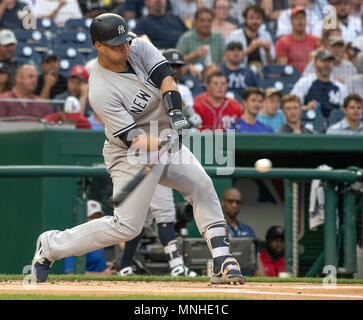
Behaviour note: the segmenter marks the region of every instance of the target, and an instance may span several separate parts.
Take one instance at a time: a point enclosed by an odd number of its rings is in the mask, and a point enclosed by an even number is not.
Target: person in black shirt
[[[166,7],[167,3],[166,0],[146,0],[145,3],[149,11],[149,14],[138,21],[134,30],[135,33],[140,36],[146,34],[154,45],[159,49],[167,49],[176,47],[177,42],[182,33],[188,30],[187,29],[182,20],[177,16],[166,13]]]
[[[23,28],[23,23],[22,18],[28,13],[23,9],[27,6],[25,3],[15,0],[0,0],[0,28],[6,28],[14,30]]]
[[[59,74],[59,60],[57,56],[51,52],[47,52],[49,53],[45,53],[42,59],[41,66],[42,74],[39,78],[38,85],[35,94],[40,96],[45,99],[53,99],[57,95],[67,90],[67,78]]]
[[[11,30],[5,29],[4,29],[0,31],[0,62],[6,65],[10,72],[11,77],[14,79],[15,77],[16,70],[19,65],[17,59],[16,61],[15,54],[16,50],[17,40],[14,34]]]

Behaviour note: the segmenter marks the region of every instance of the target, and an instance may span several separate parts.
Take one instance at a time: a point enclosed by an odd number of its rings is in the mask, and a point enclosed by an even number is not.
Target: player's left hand
[[[176,109],[169,112],[169,116],[171,128],[178,132],[178,133],[184,129],[189,129],[189,125],[181,110]]]

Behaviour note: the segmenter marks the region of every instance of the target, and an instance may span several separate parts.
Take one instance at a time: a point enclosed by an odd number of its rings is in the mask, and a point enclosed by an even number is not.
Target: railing
[[[352,274],[356,269],[356,235],[355,200],[353,191],[349,188],[351,184],[363,181],[363,170],[352,166],[346,170],[338,170],[324,171],[313,169],[273,169],[265,173],[260,173],[252,168],[234,168],[232,176],[230,168],[205,167],[207,174],[214,178],[224,178],[228,176],[232,178],[267,179],[284,179],[285,199],[285,255],[287,271],[297,276],[296,263],[297,251],[297,232],[293,233],[296,222],[296,192],[293,186],[300,182],[308,182],[315,178],[324,181],[325,197],[324,246],[323,263],[321,257],[318,262],[337,267],[337,238],[336,213],[338,196],[335,186],[344,182],[344,225],[343,229],[344,243],[344,268]],[[68,166],[0,166],[0,178],[49,177],[80,177],[81,179],[78,185],[77,199],[78,213],[75,218],[75,224],[86,222],[87,200],[87,177],[105,176],[109,175],[104,167]],[[85,268],[85,260],[76,256],[75,273],[83,273]],[[318,269],[315,264],[312,269]],[[315,273],[311,270],[309,274]]]

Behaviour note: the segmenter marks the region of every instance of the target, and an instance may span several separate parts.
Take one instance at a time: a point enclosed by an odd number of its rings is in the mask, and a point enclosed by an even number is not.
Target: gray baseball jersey
[[[150,121],[158,121],[158,128],[159,132],[169,127],[169,119],[162,104],[162,93],[151,80],[151,74],[161,66],[167,62],[160,52],[148,42],[146,40],[137,38],[132,43],[128,60],[134,72],[120,73],[109,71],[96,63],[91,73],[89,83],[89,99],[92,107],[97,115],[102,119],[105,124],[105,132],[107,137],[110,142],[123,148],[127,148],[120,138],[135,127],[144,130],[149,136],[150,132]]]
[[[146,177],[122,203],[114,209],[114,217],[106,216],[63,231],[53,230],[45,232],[40,235],[42,246],[42,254],[51,261],[74,255],[81,255],[91,251],[133,239],[141,232],[145,222],[155,190],[158,184],[177,190],[185,199],[193,205],[194,217],[200,233],[204,234],[208,227],[216,223],[225,222],[219,200],[215,191],[212,181],[196,158],[186,147],[182,146],[179,151],[161,155],[161,160],[153,168]],[[124,137],[134,127],[145,130],[146,134],[157,135],[164,129],[169,128],[169,120],[162,102],[162,94],[158,88],[168,72],[163,66],[167,66],[165,59],[153,45],[141,39],[134,39],[130,48],[129,65],[133,72],[119,73],[110,71],[105,69],[97,63],[91,73],[89,84],[89,96],[92,108],[98,114],[105,124],[105,131],[108,141],[105,141],[103,153],[107,170],[112,178],[115,195],[123,188],[128,181],[136,175],[143,166],[141,163],[131,163],[126,155],[128,150]],[[157,121],[159,133],[151,132],[149,126],[151,121]]]

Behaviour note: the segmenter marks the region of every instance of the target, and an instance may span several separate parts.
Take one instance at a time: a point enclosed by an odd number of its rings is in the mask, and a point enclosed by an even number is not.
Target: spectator
[[[277,63],[283,65],[291,65],[297,69],[301,74],[308,63],[309,54],[318,47],[319,38],[313,35],[306,33],[306,12],[304,8],[300,7],[295,7],[291,12],[290,18],[291,16],[292,33],[281,37],[275,44]]]
[[[357,94],[363,97],[363,51],[358,54],[357,59],[357,66],[358,72],[359,74],[353,76],[348,79],[346,83],[347,89],[349,94]]]
[[[260,4],[262,9],[263,9],[268,20],[277,20],[281,12],[285,9],[289,8],[289,0],[277,0],[279,1],[273,0],[261,0]]]
[[[233,97],[241,103],[243,93],[246,87],[257,87],[258,83],[256,75],[248,66],[244,67],[241,67],[243,58],[243,53],[242,46],[240,42],[230,42],[227,47],[225,54],[224,62],[221,66],[221,70],[225,73],[227,77],[228,89],[228,94],[233,94]]]
[[[258,258],[258,268],[255,274],[257,276],[278,277],[280,272],[286,272],[284,253],[285,246],[284,239],[284,231],[282,227],[278,226],[274,226],[269,228],[266,235],[266,241],[265,248],[259,253]]]
[[[243,14],[245,18],[245,26],[234,31],[230,35],[227,41],[227,44],[231,42],[241,42],[244,52],[244,57],[243,64],[247,66],[255,64],[260,65],[265,65],[269,63],[273,63],[275,58],[275,49],[271,35],[261,26],[265,18],[264,12],[259,5],[252,5],[247,7]]]
[[[86,266],[85,275],[113,275],[117,273],[117,271],[113,269],[111,265],[108,265],[105,252],[103,248],[90,252],[86,254]],[[100,203],[94,200],[87,200],[87,218],[88,222],[96,219],[103,218],[104,214]],[[67,274],[74,273],[74,257],[72,256],[64,259],[65,265],[65,273]]]
[[[251,5],[254,5],[258,2],[255,0],[229,0],[230,4],[229,18],[238,24],[242,24],[245,23],[245,17],[240,13],[244,12],[247,7]]]
[[[300,98],[298,96],[291,94],[287,94],[282,99],[282,110],[286,120],[286,122],[280,129],[277,133],[292,133],[299,134],[310,133],[314,133],[303,126],[301,120],[302,111],[302,107],[300,102]]]
[[[214,14],[212,10],[207,8],[202,8],[197,10],[195,17],[195,28],[184,33],[179,39],[176,48],[184,57],[185,62],[190,62],[194,64],[199,63],[205,66],[212,63],[221,64],[225,49],[225,42],[222,34],[218,33],[212,32],[212,25],[214,17]]]
[[[182,20],[177,16],[166,13],[166,0],[146,0],[145,3],[149,11],[148,15],[138,20],[135,28],[133,31],[140,36],[145,34],[156,47],[160,49],[174,48],[179,38],[187,29]]]
[[[147,15],[147,8],[145,5],[145,0],[125,0],[125,5],[124,9],[123,16],[126,19],[134,19],[138,20],[144,16]],[[167,13],[172,13],[172,8],[169,0],[167,0]]]
[[[10,73],[13,78],[15,75],[16,70],[18,66],[18,63],[15,57],[16,47],[17,43],[17,39],[12,31],[7,29],[4,29],[0,31],[0,61],[4,64],[10,69]]]
[[[91,129],[91,125],[89,121],[86,117],[81,114],[81,108],[79,100],[73,96],[68,96],[65,101],[63,108],[58,110],[58,112],[50,114],[43,118],[44,122],[55,123],[74,124],[76,129]]]
[[[2,62],[0,62],[0,94],[11,90],[12,88],[12,79],[10,74],[10,70],[7,65]]]
[[[353,46],[353,43],[349,43],[345,46],[345,50],[344,54],[343,59],[352,63],[355,68],[359,67],[358,66],[358,62],[357,59],[358,55],[361,51],[361,49],[355,46]]]
[[[355,66],[349,61],[344,59],[345,50],[344,41],[341,36],[335,36],[331,35],[328,40],[328,49],[332,54],[334,56],[334,60],[332,72],[332,76],[334,79],[343,83],[352,76],[357,74],[357,70]],[[315,73],[314,66],[314,62],[310,61],[306,67],[304,71],[302,76],[304,77]]]
[[[328,29],[323,29],[322,33],[317,49],[312,51],[309,56],[309,62],[313,60],[317,51],[322,50],[328,50],[329,48],[329,38],[335,36],[342,36],[341,31],[338,27],[337,29],[331,28],[326,28]]]
[[[23,28],[23,23],[22,19],[27,13],[28,12],[23,10],[26,5],[26,4],[20,1],[16,0],[1,0],[0,7],[0,28],[5,28],[14,30]]]
[[[36,67],[32,65],[22,65],[17,70],[15,76],[15,85],[12,91],[4,92],[0,97],[0,118],[15,117],[13,121],[37,121],[47,115],[52,113],[52,109],[48,103],[40,102],[40,97],[34,94],[38,79],[38,73]],[[1,101],[1,99],[15,99],[13,101]],[[26,102],[22,101],[16,101],[16,99],[26,99]],[[29,99],[35,101],[28,102]]]
[[[199,114],[202,119],[202,126],[201,130],[208,129],[214,130],[217,129],[221,129],[225,130],[229,128],[233,122],[237,120],[242,115],[242,108],[235,99],[228,98],[226,97],[227,87],[227,80],[225,74],[219,70],[211,72],[208,76],[206,82],[206,92],[196,97],[194,101],[194,109],[197,114]]]
[[[224,37],[225,40],[227,40],[231,32],[235,30],[237,27],[237,25],[228,21],[230,5],[228,0],[215,0],[214,3],[213,7],[215,15],[215,18],[212,25],[212,31],[215,32],[221,33]]]
[[[255,87],[250,87],[245,90],[243,97],[243,102],[244,112],[241,118],[234,123],[229,129],[234,129],[238,133],[273,133],[273,129],[257,120],[257,115],[261,110],[263,106],[263,101],[265,97],[265,94],[263,90]]]
[[[321,21],[317,15],[315,14],[313,9],[309,1],[310,0],[293,0],[292,3],[292,8],[299,7],[303,7],[306,12],[306,33],[314,35],[320,38],[322,31],[322,25]],[[292,34],[291,15],[292,9],[290,8],[282,11],[278,18],[276,36],[279,38],[285,35]]]
[[[238,221],[237,216],[240,211],[242,203],[242,196],[239,190],[235,188],[231,188],[224,191],[223,197],[221,201],[221,205],[227,224],[228,231],[229,235],[233,238],[242,238],[246,237],[251,238],[256,238],[254,230],[249,226]]]
[[[324,117],[329,117],[331,111],[335,109],[339,109],[343,103],[344,99],[347,95],[347,89],[345,85],[338,81],[332,79],[332,72],[334,61],[334,57],[331,52],[327,50],[324,50],[317,53],[314,60],[315,74],[300,78],[294,86],[291,92],[299,97],[304,109],[313,109],[319,112],[321,112]]]
[[[43,98],[46,99],[54,99],[55,96],[67,90],[67,79],[59,73],[60,67],[60,63],[58,57],[51,51],[49,51],[45,53],[44,52],[40,66],[42,71],[42,75],[40,76],[37,88],[35,92]]]
[[[164,58],[166,58],[170,66],[174,71],[173,77],[177,85],[182,98],[183,112],[189,124],[191,130],[192,128],[199,129],[202,123],[202,120],[198,114],[196,114],[193,107],[194,101],[192,93],[188,86],[180,83],[180,79],[182,78],[185,68],[189,69],[189,67],[185,65],[184,59],[180,52],[173,48],[163,51]]]
[[[197,10],[197,9],[201,7],[201,1],[199,0],[170,0],[171,5],[174,16],[175,15],[181,18],[189,30],[192,27],[194,19],[195,14]]]
[[[75,97],[79,100],[80,104],[80,113],[87,116],[91,114],[92,110],[88,98],[88,82],[89,74],[85,67],[81,65],[78,65],[73,67],[70,73],[69,77],[67,81],[67,90],[60,94],[56,95],[54,99],[59,100],[64,100],[68,97],[71,96]],[[55,105],[56,108],[53,108],[55,112],[57,111],[57,105]]]
[[[53,20],[58,26],[63,27],[66,21],[70,19],[78,19],[82,18],[82,14],[77,0],[36,0],[34,5],[32,9],[32,13],[34,14],[36,18],[48,18]]]
[[[79,6],[81,11],[84,18],[93,18],[100,14],[104,13],[112,9],[118,1],[109,1],[89,0],[82,0],[80,1],[78,0]]]
[[[336,9],[336,13],[339,24],[339,28],[341,29],[342,33],[342,37],[345,43],[353,42],[355,38],[362,34],[362,23],[361,18],[354,17],[352,14],[353,7],[352,6],[351,0],[331,0],[332,5],[334,5]]]
[[[325,7],[329,5],[329,1],[327,0],[308,0],[309,2],[309,6],[316,15],[317,16],[319,20],[323,20],[326,15],[326,13],[324,10]]]
[[[265,89],[265,97],[262,110],[258,113],[257,118],[258,121],[272,128],[275,133],[285,124],[286,120],[284,115],[281,109],[280,110],[281,104],[282,92],[276,89],[272,88]]]
[[[350,94],[345,98],[343,108],[344,115],[345,115],[343,119],[335,124],[334,124],[327,129],[327,134],[352,135],[363,135],[363,125],[362,120],[363,110],[362,97],[356,94]]]

